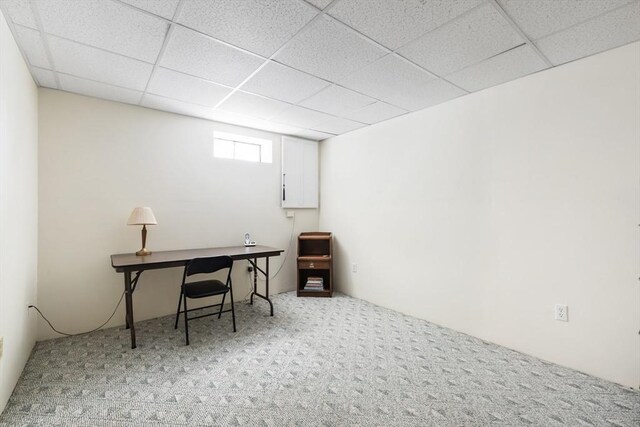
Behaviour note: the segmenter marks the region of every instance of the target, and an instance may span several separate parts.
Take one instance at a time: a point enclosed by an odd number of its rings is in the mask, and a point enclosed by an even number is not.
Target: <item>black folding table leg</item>
[[[257,260],[258,259],[254,258],[253,263],[253,290],[250,296],[250,305],[253,305],[253,301],[254,295],[258,294],[257,293],[257,277],[258,271],[257,264]]]
[[[126,323],[130,330],[131,340],[131,347],[132,349],[136,348],[135,325],[134,327],[133,314],[132,290],[131,283],[131,271],[125,271],[124,274],[125,298],[126,312]]]
[[[265,286],[266,290],[265,295],[265,299],[269,302],[270,306],[270,314],[273,318],[274,314],[273,309],[273,305],[270,299],[269,298],[269,257],[266,257],[266,267],[265,271],[266,271],[265,277],[266,277],[265,281],[266,285]]]
[[[180,294],[178,306],[177,311],[176,318],[175,322],[174,329],[177,329],[179,318],[180,310],[182,302],[183,292],[182,287],[181,289],[181,294]]]
[[[232,320],[233,324],[233,328],[234,334],[236,331],[235,312],[234,308],[234,304],[232,287],[232,283],[230,281],[229,290],[230,298],[231,302]]]

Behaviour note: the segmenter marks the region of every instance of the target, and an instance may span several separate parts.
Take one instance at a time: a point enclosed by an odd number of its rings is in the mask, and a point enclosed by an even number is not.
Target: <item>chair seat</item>
[[[200,281],[185,283],[184,288],[185,295],[189,298],[199,298],[211,296],[215,295],[219,295],[227,293],[229,289],[224,283],[218,280],[213,279],[213,280]]]

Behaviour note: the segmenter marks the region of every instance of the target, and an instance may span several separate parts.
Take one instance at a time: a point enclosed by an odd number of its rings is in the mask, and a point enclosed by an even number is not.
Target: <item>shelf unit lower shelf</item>
[[[298,239],[297,278],[297,297],[331,297],[333,292],[333,280],[332,237],[331,233],[323,232],[309,232],[305,233],[301,233]],[[316,284],[322,284],[322,288],[310,289],[305,289],[306,286],[312,282]]]
[[[299,297],[332,297],[332,293],[330,290],[316,291],[302,290],[298,290],[297,295]]]
[[[298,289],[297,296],[324,297],[328,297],[332,296],[331,277],[331,269],[322,267],[309,269],[307,268],[300,268],[302,263],[308,265],[308,262],[298,261]],[[321,278],[323,283],[323,289],[313,290],[304,289],[306,282],[311,277]]]

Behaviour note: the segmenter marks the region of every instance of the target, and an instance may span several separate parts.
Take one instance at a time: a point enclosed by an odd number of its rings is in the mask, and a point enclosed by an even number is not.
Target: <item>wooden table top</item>
[[[264,257],[279,256],[284,250],[266,246],[258,245],[250,247],[238,246],[165,251],[154,251],[152,254],[144,256],[137,256],[133,253],[111,255],[111,262],[112,266],[117,272],[132,271],[174,267],[182,266],[192,259],[205,257],[222,256],[226,255],[236,260],[259,258]]]

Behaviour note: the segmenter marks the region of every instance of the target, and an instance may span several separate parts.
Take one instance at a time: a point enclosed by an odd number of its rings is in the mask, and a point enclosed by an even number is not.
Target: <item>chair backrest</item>
[[[187,277],[196,274],[204,274],[216,272],[222,269],[229,268],[229,274],[230,276],[233,260],[230,256],[215,256],[217,257],[196,258],[187,263],[185,270],[185,277]]]

